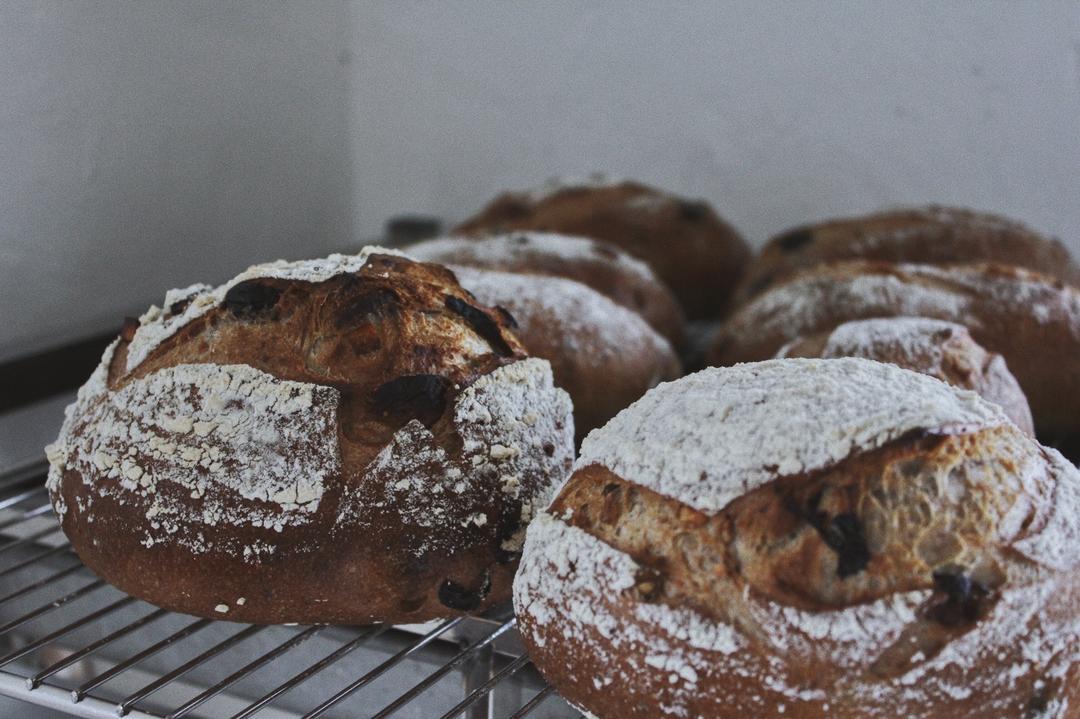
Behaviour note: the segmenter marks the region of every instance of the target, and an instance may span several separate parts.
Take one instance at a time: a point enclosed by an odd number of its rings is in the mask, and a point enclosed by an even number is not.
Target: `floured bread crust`
[[[528,358],[500,312],[484,308],[457,285],[450,271],[373,248],[360,255],[256,266],[220,288],[197,286],[168,294],[165,309],[153,308],[116,340],[69,410],[60,436],[47,450],[51,465],[48,486],[64,530],[86,565],[122,590],[172,610],[254,623],[415,621],[482,609],[507,597],[525,525],[566,474],[573,456],[573,428],[569,398],[554,386],[547,361]]]
[[[550,361],[556,384],[566,390],[573,400],[575,424],[579,440],[660,382],[677,378],[681,373],[680,363],[671,345],[638,315],[579,282],[558,277],[514,273],[453,266],[461,284],[485,304],[506,308],[515,321],[515,330],[530,354]]]
[[[1043,236],[1021,223],[996,215],[951,207],[931,206],[923,208],[894,209],[867,215],[836,219],[790,229],[769,240],[749,266],[737,296],[741,303],[802,270],[826,263],[847,260],[866,260],[946,265],[975,262],[989,262],[1026,268],[1080,287],[1080,268],[1060,240]]]
[[[644,262],[633,257],[612,243],[554,233],[521,231],[502,235],[485,236],[479,240],[466,237],[447,237],[424,241],[409,247],[410,256],[422,261],[492,270],[560,277],[580,282],[606,296],[614,302],[637,313],[677,349],[685,343],[685,319],[674,295]]]
[[[481,211],[454,229],[455,234],[472,235],[531,230],[577,235],[610,242],[646,262],[675,294],[689,319],[707,319],[719,317],[725,310],[751,254],[743,238],[705,202],[687,200],[636,182],[595,177],[582,180],[554,181],[533,191],[504,193],[493,200]]]
[[[958,387],[969,390],[1002,407],[1017,426],[1028,434],[1034,436],[1034,427],[1030,409],[1022,390],[1000,354],[987,351],[972,339],[966,328],[954,323],[919,317],[895,317],[847,322],[830,331],[798,338],[781,348],[776,357],[817,357],[824,358],[857,357],[884,362],[931,376]]]
[[[829,331],[851,320],[901,316],[934,318],[963,325],[982,348],[1002,355],[1026,395],[1040,442],[1055,445],[1075,460],[1080,453],[1080,291],[1044,275],[1014,267],[984,264],[945,267],[852,261],[817,267],[797,275],[763,293],[737,311],[715,332],[707,358],[709,365],[722,366],[771,358],[787,343],[801,337]]]
[[[659,388],[588,439],[573,475],[549,509],[531,525],[515,589],[515,604],[524,641],[538,667],[569,700],[598,716],[655,717],[1080,717],[1080,578],[1080,472],[1056,452],[1037,445],[987,402],[928,377],[861,359],[785,360],[706,371]],[[909,398],[895,426],[876,410],[875,397],[887,404],[900,392]],[[688,403],[700,421],[665,430],[670,408]],[[672,448],[667,455],[630,451],[652,432]],[[822,450],[822,426],[833,428],[826,440],[847,451]],[[773,415],[795,415],[799,420],[752,424]],[[714,460],[727,453],[731,465],[717,469]],[[778,388],[775,379],[791,374],[798,378]],[[737,445],[755,440],[756,456]]]

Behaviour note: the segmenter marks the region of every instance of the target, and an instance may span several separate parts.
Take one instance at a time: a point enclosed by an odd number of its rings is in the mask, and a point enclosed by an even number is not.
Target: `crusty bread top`
[[[356,255],[333,254],[325,258],[292,262],[280,260],[252,266],[224,284],[215,288],[201,283],[167,292],[162,307],[153,306],[139,318],[139,324],[127,348],[125,369],[130,372],[164,341],[195,320],[222,304],[230,290],[247,281],[261,279],[291,280],[315,283],[322,282],[341,275],[354,273],[364,266],[373,253],[406,257],[405,253],[374,246],[366,246]],[[182,310],[171,313],[170,308],[181,306]]]
[[[478,213],[467,219],[453,230],[455,234],[475,236],[529,229],[553,231],[603,240],[614,244],[647,262],[679,300],[689,318],[713,318],[722,312],[751,254],[749,248],[736,230],[721,218],[707,202],[679,197],[635,181],[612,182],[598,178],[585,182],[557,182],[531,192],[506,192],[496,197]]]
[[[616,356],[625,354],[649,357],[674,357],[674,351],[668,341],[649,326],[640,315],[622,306],[579,282],[562,278],[477,269],[454,265],[452,269],[463,286],[485,304],[506,306],[516,321],[546,323],[561,330],[564,334],[556,340],[579,355],[579,362],[599,366]]]
[[[615,265],[623,272],[635,275],[642,280],[655,283],[660,281],[647,264],[614,245],[592,239],[558,233],[523,230],[509,233],[487,236],[480,243],[474,238],[452,236],[423,241],[407,248],[408,254],[417,260],[466,265],[480,268],[501,269],[517,268],[531,257],[553,256],[566,261],[607,262]]]
[[[420,260],[452,266],[466,266],[480,269],[560,277],[585,284],[620,305],[636,312],[674,345],[681,345],[685,338],[685,320],[678,302],[672,292],[646,264],[610,242],[556,233],[520,231],[477,238],[457,236],[424,241],[408,247],[409,255]]]
[[[418,556],[435,549],[450,554],[486,533],[496,535],[508,552],[520,545],[517,517],[528,518],[570,467],[573,431],[568,396],[553,386],[548,361],[528,358],[502,312],[478,307],[446,269],[368,247],[359,255],[256,266],[217,289],[199,286],[169,293],[164,310],[153,308],[106,350],[101,363],[68,410],[58,441],[46,448],[50,461],[49,486],[59,513],[66,511],[59,489],[64,472],[73,471],[99,495],[107,494],[145,514],[145,546],[172,541],[200,554],[216,549],[249,556],[272,552],[284,527],[316,527],[324,538],[340,527],[369,525],[377,513],[397,512],[401,543]],[[235,543],[227,532],[214,532],[220,547],[212,544],[209,528],[228,525],[269,530],[257,540]]]
[[[1006,413],[1025,433],[1034,436],[1033,420],[1025,395],[1001,355],[988,351],[973,340],[966,327],[952,322],[922,317],[888,317],[845,322],[834,329],[801,337],[785,345],[777,354],[777,358],[790,357],[831,358],[856,357],[889,363],[934,377],[955,386],[971,390],[1002,407]]]
[[[574,474],[530,528],[515,588],[515,606],[527,645],[542,668],[595,710],[611,686],[610,707],[631,708],[659,697],[641,716],[732,716],[942,716],[941,705],[957,708],[970,697],[965,716],[1019,716],[1030,699],[1033,716],[1058,716],[1068,693],[1059,686],[1080,656],[1080,586],[1073,577],[1080,560],[1080,472],[1059,454],[1025,437],[993,406],[973,394],[899,368],[858,359],[779,360],[702,372],[658,389],[587,440]],[[598,454],[597,437],[628,460]],[[688,409],[689,422],[671,426]]]
[[[806,473],[834,463],[855,452],[877,448],[906,434],[921,431],[939,434],[966,432],[1010,423],[1001,410],[973,393],[955,389],[935,379],[889,365],[861,359],[787,359],[706,370],[659,386],[584,439],[575,468],[599,463],[621,477],[707,513],[715,513],[737,497],[779,476]]]
[[[794,274],[816,265],[853,259],[945,265],[974,262],[992,262],[1023,267],[1053,276],[1075,285],[1080,281],[1080,268],[1060,240],[1043,236],[1021,223],[1001,216],[952,207],[930,206],[921,208],[898,208],[866,215],[839,218],[789,229],[769,240],[748,270],[739,291],[739,298],[743,301]]]
[[[785,343],[801,335],[834,327],[838,321],[879,316],[922,316],[963,322],[976,337],[991,324],[989,308],[996,303],[1013,315],[1026,314],[1037,324],[1057,323],[1075,336],[1080,336],[1080,291],[1038,272],[990,263],[976,263],[946,267],[904,263],[896,264],[855,260],[814,267],[785,280],[742,306],[722,325],[714,338],[711,361],[721,364],[759,359],[760,343],[782,338],[780,342],[767,350],[770,357]],[[844,316],[836,320],[839,309]]]

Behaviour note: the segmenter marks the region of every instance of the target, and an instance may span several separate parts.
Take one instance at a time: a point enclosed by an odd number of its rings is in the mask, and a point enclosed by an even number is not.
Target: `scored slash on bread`
[[[568,395],[554,386],[547,361],[528,357],[503,314],[479,305],[446,269],[372,247],[359,255],[256,266],[217,289],[202,285],[168,293],[164,309],[152,308],[113,344],[70,408],[58,441],[49,447],[49,491],[65,532],[84,563],[118,588],[170,610],[248,622],[407,622],[483,609],[507,598],[526,523],[566,475],[573,454],[573,425]]]
[[[786,359],[703,371],[655,389],[586,439],[572,475],[548,510],[531,524],[515,589],[515,605],[524,642],[538,668],[570,701],[601,717],[910,717],[1063,716],[1080,698],[1076,667],[1080,653],[1080,472],[1055,451],[1041,447],[1015,427],[997,406],[927,376],[864,359]]]

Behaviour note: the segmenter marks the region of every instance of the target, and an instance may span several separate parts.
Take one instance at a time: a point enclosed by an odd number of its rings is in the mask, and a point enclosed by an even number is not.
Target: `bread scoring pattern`
[[[359,255],[258,266],[218,288],[197,286],[168,294],[164,309],[150,309],[137,325],[128,325],[70,408],[58,441],[49,447],[51,495],[65,531],[83,560],[96,572],[126,591],[168,608],[212,617],[222,605],[239,621],[408,621],[478,609],[507,596],[526,523],[568,473],[574,449],[570,399],[554,386],[548,362],[528,357],[501,313],[479,305],[445,269],[370,248]]]
[[[530,528],[514,599],[525,644],[542,672],[572,701],[599,715],[697,717],[781,716],[952,717],[1017,716],[1064,717],[1077,699],[1074,679],[1080,656],[1080,589],[1074,575],[1080,563],[1080,473],[1058,453],[1035,444],[988,402],[926,376],[861,359],[781,360],[706,371],[660,387],[587,439],[570,481]]]

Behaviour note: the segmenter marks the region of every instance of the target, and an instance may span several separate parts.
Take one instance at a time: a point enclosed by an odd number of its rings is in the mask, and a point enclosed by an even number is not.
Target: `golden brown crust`
[[[1080,290],[1038,273],[1017,268],[986,264],[958,265],[947,268],[854,261],[825,265],[800,273],[756,297],[727,320],[713,338],[706,362],[717,367],[770,358],[794,338],[828,331],[847,321],[884,317],[919,316],[954,322],[967,327],[973,339],[985,348],[1003,356],[1029,401],[1038,437],[1075,457],[1080,429]]]
[[[373,253],[360,268],[311,281],[269,276],[240,281],[221,296],[205,293],[143,318],[148,332],[186,310],[190,302],[202,302],[207,309],[157,343],[128,371],[128,356],[139,334],[122,337],[73,407],[59,442],[50,448],[50,489],[65,532],[83,561],[100,576],[135,596],[175,611],[255,623],[306,622],[409,622],[485,609],[508,598],[523,524],[570,464],[572,433],[568,399],[552,387],[546,364],[527,355],[502,314],[478,304],[444,267]]]
[[[532,526],[515,589],[515,602],[524,643],[541,672],[571,701],[598,716],[758,718],[803,717],[1076,717],[1078,689],[1069,681],[1080,661],[1080,582],[1075,574],[1077,551],[1067,548],[1080,527],[1074,514],[1080,494],[1077,470],[1006,423],[961,431],[926,429],[809,472],[775,475],[714,512],[700,511],[681,499],[656,492],[645,475],[618,474],[602,464],[581,462],[552,505]]]
[[[613,184],[568,185],[543,193],[506,193],[497,197],[480,212],[457,227],[455,233],[473,235],[520,230],[550,231],[605,240],[646,261],[676,295],[689,319],[708,319],[722,315],[750,256],[749,248],[739,234],[705,202],[681,199],[636,182],[627,181]]]
[[[1000,354],[987,351],[972,339],[966,328],[958,324],[924,318],[899,317],[846,322],[831,330],[798,338],[784,346],[778,353],[778,357],[818,357],[823,358],[858,357],[892,364],[931,376],[955,386],[970,390],[1005,409],[1006,413],[1025,433],[1034,436],[1033,421],[1026,397]]]
[[[681,348],[685,341],[685,320],[678,303],[671,291],[652,271],[649,266],[608,242],[549,233],[520,232],[506,235],[485,236],[478,241],[465,237],[449,237],[425,241],[408,247],[410,255],[424,261],[483,269],[561,277],[579,282],[604,295],[616,303],[637,313],[676,348]]]
[[[1080,268],[1059,240],[1046,237],[1017,222],[995,215],[954,208],[932,206],[885,211],[868,215],[836,219],[789,229],[769,240],[750,265],[737,293],[740,304],[797,272],[822,264],[845,260],[864,260],[934,264],[990,262],[1027,268],[1080,287]]]

